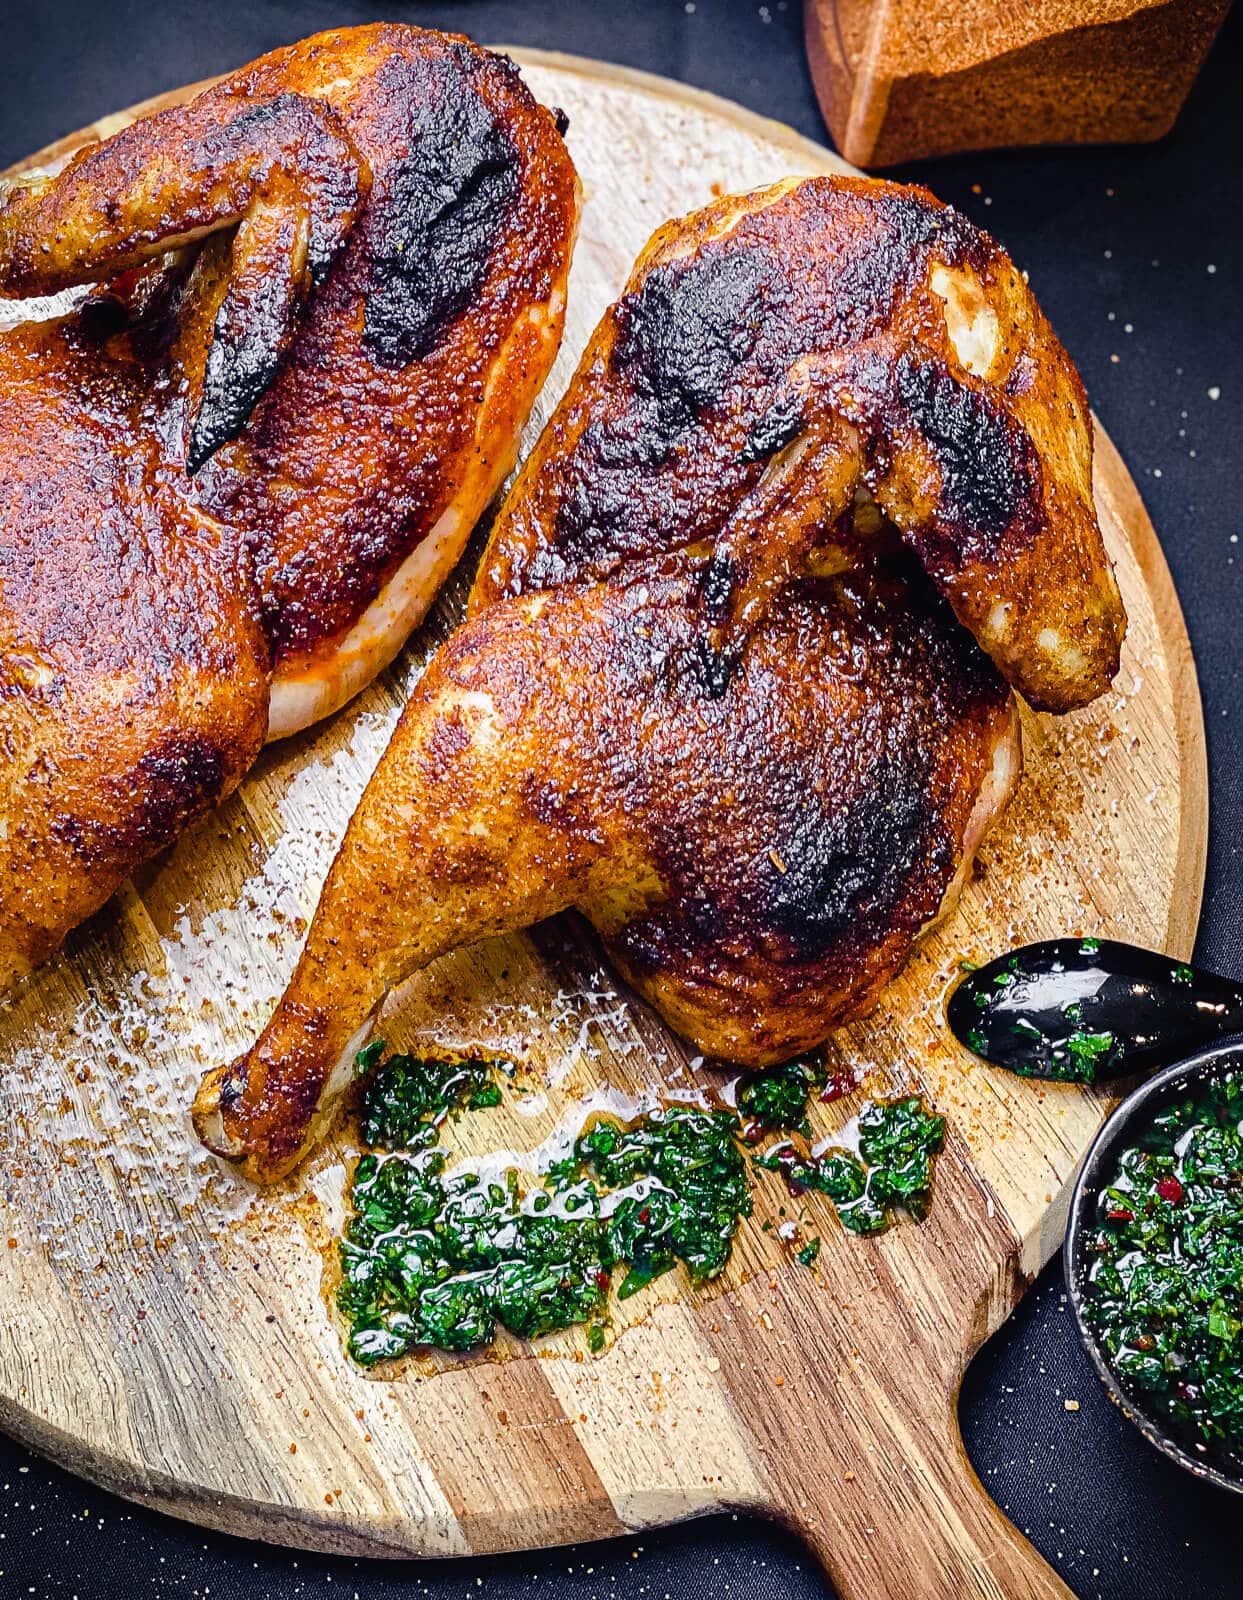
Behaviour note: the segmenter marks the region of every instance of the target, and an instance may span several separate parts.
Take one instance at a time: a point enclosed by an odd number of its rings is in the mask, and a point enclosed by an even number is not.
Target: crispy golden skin
[[[0,991],[52,951],[68,931],[102,905],[132,868],[169,843],[189,818],[218,801],[235,786],[262,748],[267,721],[269,660],[240,545],[229,532],[187,508],[179,479],[163,462],[145,372],[123,335],[106,338],[84,318],[14,329],[0,347],[0,485]]]
[[[724,671],[808,547],[841,535],[841,517],[861,493],[874,497],[1002,673],[1037,708],[1063,712],[1100,694],[1115,674],[1126,618],[1101,540],[1091,494],[1091,421],[1082,383],[1018,271],[997,244],[923,189],[875,181],[824,178],[785,183],[757,195],[729,197],[659,231],[642,254],[622,296],[598,327],[568,391],[498,518],[476,588],[475,603],[612,570],[634,555],[711,538],[716,554],[704,582],[705,618]],[[864,542],[856,532],[846,538],[853,557]]]
[[[558,348],[577,208],[577,181],[553,114],[535,104],[511,63],[459,39],[407,27],[380,25],[320,35],[244,68],[190,104],[142,121],[76,157],[59,176],[11,187],[0,198],[0,294],[27,295],[100,279],[109,285],[68,316],[0,331],[0,989],[50,950],[192,816],[235,786],[265,738],[292,731],[335,709],[387,663],[423,613],[514,459],[519,433]]]
[[[577,180],[552,112],[534,103],[513,64],[461,40],[400,26],[350,30],[348,59],[321,38],[264,59],[241,76],[247,97],[277,95],[288,83],[335,106],[372,173],[369,197],[321,292],[314,296],[279,374],[238,441],[221,449],[202,472],[202,503],[250,534],[278,679],[314,692],[326,660],[344,682],[329,698],[339,704],[394,654],[460,556],[475,521],[514,465],[520,432],[559,347],[578,202]]]
[[[620,969],[682,1034],[707,1053],[750,1064],[774,1062],[821,1041],[833,1025],[866,1009],[955,891],[978,837],[1017,777],[1017,718],[1006,686],[918,574],[907,580],[870,567],[837,579],[797,582],[761,628],[722,695],[703,676],[698,594],[703,564],[677,555],[601,584],[572,585],[487,606],[441,648],[415,692],[353,818],[322,895],[302,958],[274,1018],[251,1053],[205,1079],[194,1112],[201,1137],[259,1182],[288,1171],[319,1134],[388,989],[450,949],[576,906],[597,926]]]

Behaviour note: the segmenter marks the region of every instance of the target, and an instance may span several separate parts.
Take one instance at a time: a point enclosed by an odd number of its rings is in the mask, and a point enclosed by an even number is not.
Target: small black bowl
[[[1209,1049],[1156,1073],[1120,1102],[1099,1131],[1086,1156],[1075,1183],[1063,1250],[1064,1277],[1082,1341],[1107,1393],[1150,1444],[1197,1477],[1243,1495],[1243,1469],[1234,1471],[1206,1446],[1203,1452],[1170,1434],[1164,1426],[1145,1411],[1140,1400],[1123,1386],[1107,1359],[1085,1317],[1084,1308],[1090,1262],[1085,1242],[1097,1224],[1097,1198],[1116,1168],[1117,1158],[1139,1129],[1169,1103],[1203,1086],[1213,1077],[1232,1068],[1243,1071],[1243,1042],[1236,1041]]]

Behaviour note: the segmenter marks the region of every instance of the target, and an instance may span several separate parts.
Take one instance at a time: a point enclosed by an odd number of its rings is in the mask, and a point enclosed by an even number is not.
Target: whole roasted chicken
[[[45,956],[137,867],[237,784],[267,739],[295,731],[336,709],[390,661],[460,555],[473,524],[514,463],[519,434],[558,348],[578,204],[576,177],[553,113],[536,105],[511,62],[455,37],[387,24],[326,33],[259,59],[182,106],[144,119],[74,157],[58,175],[19,182],[0,193],[0,297],[44,296],[92,283],[69,314],[30,316],[0,335],[0,991]]]
[[[952,906],[982,835],[1009,798],[1020,769],[1017,711],[1006,678],[1036,705],[1063,711],[1099,694],[1115,672],[1125,620],[1092,507],[1090,417],[1080,380],[1016,270],[996,244],[920,188],[826,178],[724,200],[657,233],[593,337],[574,380],[501,509],[464,622],[423,676],[351,821],[287,992],[254,1049],[204,1078],[194,1112],[201,1137],[260,1182],[289,1170],[322,1130],[389,989],[451,948],[576,907],[592,921],[622,973],[677,1031],[707,1054],[754,1066],[789,1057],[872,1005],[917,938]]]

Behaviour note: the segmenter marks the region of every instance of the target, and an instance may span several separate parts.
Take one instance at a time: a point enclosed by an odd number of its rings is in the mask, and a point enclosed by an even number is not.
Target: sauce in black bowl
[[[1198,1475],[1243,1493],[1243,1132],[1243,1045],[1217,1048],[1159,1073],[1123,1102],[1103,1127],[1086,1158],[1075,1192],[1066,1240],[1065,1264],[1068,1289],[1084,1342],[1112,1398],[1155,1446]]]

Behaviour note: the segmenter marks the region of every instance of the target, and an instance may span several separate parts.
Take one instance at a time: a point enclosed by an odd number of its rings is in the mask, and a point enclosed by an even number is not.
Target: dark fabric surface
[[[1228,971],[1241,971],[1243,785],[1239,694],[1240,518],[1234,491],[1243,445],[1243,202],[1235,157],[1243,15],[1227,27],[1173,136],[1153,147],[964,156],[919,168],[918,177],[998,235],[1021,264],[1082,371],[1094,404],[1144,493],[1180,592],[1198,661],[1209,738],[1213,829],[1199,958]],[[501,1600],[556,1592],[567,1600],[823,1596],[824,1582],[796,1543],[757,1523],[725,1518],[603,1546],[449,1565],[336,1562],[227,1540],[130,1507],[61,1473],[0,1438],[0,1596],[76,1597],[188,1595],[247,1600],[287,1597],[489,1596]],[[963,1391],[962,1424],[972,1461],[999,1502],[1085,1600],[1234,1600],[1243,1593],[1232,1498],[1193,1482],[1147,1448],[1107,1403],[1079,1346],[1053,1267],[972,1367]],[[0,0],[0,166],[98,115],[170,86],[225,69],[322,26],[368,20],[378,13],[351,0],[234,0],[147,6],[128,0]],[[505,40],[594,55],[683,78],[825,138],[802,56],[799,5],[778,0],[655,0],[599,6],[586,0],[404,5],[392,0],[387,15]]]

